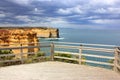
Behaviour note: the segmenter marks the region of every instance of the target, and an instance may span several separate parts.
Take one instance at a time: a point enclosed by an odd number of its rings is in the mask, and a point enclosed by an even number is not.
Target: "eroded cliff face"
[[[30,30],[29,32],[29,30],[15,29],[11,30],[7,29],[1,29],[0,32],[0,44],[1,46],[0,47],[20,47],[22,43],[22,46],[34,46],[39,45],[35,43],[39,43],[38,42],[37,34],[34,32]],[[25,48],[24,50],[23,48],[23,53],[32,52],[38,52],[39,49],[37,48],[32,48],[34,49],[29,48]],[[20,53],[21,52],[20,49],[12,49],[13,53],[16,54]]]
[[[40,28],[38,27],[34,28],[28,27],[24,27],[20,28],[19,26],[19,28],[15,27],[1,27],[0,30],[0,47],[16,47],[21,46],[22,43],[22,46],[34,46],[39,45],[36,43],[40,42],[38,41],[38,37],[47,38],[58,38],[59,36],[59,30],[55,28]],[[32,52],[38,52],[39,49],[38,48],[30,49],[32,48],[27,49],[29,48],[25,48],[24,50],[23,48],[23,53]],[[19,50],[17,49],[13,49],[11,50],[15,53],[13,54],[17,54],[20,53],[20,48]],[[35,42],[36,44],[34,44]],[[29,44],[30,43],[32,44]]]
[[[59,30],[54,28],[50,28],[46,29],[42,28],[44,29],[37,28],[33,28],[31,29],[32,31],[37,33],[37,37],[50,38],[59,38]]]
[[[22,30],[27,31],[31,31],[36,33],[37,37],[48,38],[59,38],[59,29],[55,28],[39,27],[17,27],[19,28],[15,27],[2,27],[0,28],[6,30],[6,29],[10,31]]]

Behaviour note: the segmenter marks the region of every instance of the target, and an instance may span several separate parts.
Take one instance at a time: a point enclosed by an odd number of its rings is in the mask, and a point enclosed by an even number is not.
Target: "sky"
[[[0,26],[47,26],[61,28],[72,28],[89,29],[120,29],[120,0],[0,0]]]

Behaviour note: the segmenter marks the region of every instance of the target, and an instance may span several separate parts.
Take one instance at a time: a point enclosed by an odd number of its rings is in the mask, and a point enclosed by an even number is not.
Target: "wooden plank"
[[[20,56],[22,65],[24,63],[23,56],[23,47],[21,43],[20,52]]]
[[[51,47],[51,59],[53,62],[54,58],[54,44],[52,42]]]
[[[66,57],[54,56],[54,58],[58,58],[63,59],[73,60],[78,61],[78,59],[68,58]]]
[[[81,55],[85,56],[94,57],[100,58],[104,58],[107,59],[105,58],[110,59],[114,59],[114,57],[102,56],[98,55],[86,54],[84,53]]]
[[[55,48],[64,48],[75,49],[79,49],[79,46],[75,46],[65,45],[55,45]]]
[[[114,52],[114,49],[103,48],[99,48],[89,47],[84,47],[83,50],[88,50],[95,51],[108,52]],[[79,49],[79,46],[74,46],[62,45],[55,45],[56,48],[64,48],[75,49]]]
[[[22,46],[23,49],[24,48],[35,48],[42,47],[40,48],[45,47],[50,47],[50,45],[43,45],[39,46]],[[10,47],[0,48],[0,50],[5,50],[16,49],[20,49],[21,47],[20,46],[18,47]]]
[[[117,45],[111,45],[99,44],[93,44],[83,43],[79,43],[67,42],[55,42],[53,43],[60,44],[74,44],[86,46],[98,46],[111,47],[115,47]]]
[[[55,51],[55,53],[59,53],[64,54],[76,55],[79,56],[79,53],[69,52],[59,51]]]
[[[114,58],[115,56],[114,63],[114,71],[118,72],[116,71],[118,71],[117,67],[118,63],[118,52],[116,47],[114,50]]]
[[[83,50],[82,44],[79,49],[79,62],[80,66],[82,62],[82,48]]]
[[[0,50],[5,50],[16,49],[20,49],[20,47],[6,47],[4,48],[0,48]]]
[[[120,70],[120,65],[117,64],[117,68],[119,68]]]
[[[101,58],[114,59],[114,57],[102,56],[98,55],[86,54],[84,53],[81,55],[85,56],[94,57]],[[55,51],[55,53],[68,54],[72,55],[76,55],[79,56],[79,53],[68,52],[60,51]]]
[[[103,62],[94,61],[90,60],[81,60],[84,62],[93,63],[98,64],[107,65],[114,66],[114,64]]]
[[[10,62],[21,61],[21,59],[17,59],[15,60],[8,60],[0,61],[1,62]]]
[[[1,54],[0,57],[7,56],[16,56],[16,54]]]
[[[100,48],[88,47],[84,47],[83,50],[89,50],[94,51],[107,52],[111,53],[114,52],[114,49],[112,49]]]

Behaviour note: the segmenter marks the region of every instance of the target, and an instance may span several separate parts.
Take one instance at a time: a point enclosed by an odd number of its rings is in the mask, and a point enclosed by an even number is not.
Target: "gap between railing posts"
[[[23,48],[21,43],[20,45],[20,53],[21,63],[23,64],[24,63],[23,56]]]
[[[79,63],[81,66],[82,62],[82,53],[83,45],[80,45],[79,52]]]
[[[54,43],[52,41],[51,46],[51,60],[54,61]]]

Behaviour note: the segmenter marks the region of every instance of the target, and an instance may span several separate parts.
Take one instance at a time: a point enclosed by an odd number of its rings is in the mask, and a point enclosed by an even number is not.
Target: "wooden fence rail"
[[[112,45],[91,44],[83,44],[79,43],[79,46],[77,45],[78,43],[60,42],[56,43],[58,42],[54,42],[52,43],[38,43],[41,45],[35,46],[23,46],[21,43],[21,46],[17,47],[5,47],[0,48],[0,50],[16,49],[20,49],[20,53],[18,54],[2,54],[1,53],[0,58],[4,56],[15,56],[20,55],[20,59],[10,60],[6,60],[2,61],[4,60],[0,61],[1,62],[8,62],[21,61],[21,63],[24,63],[24,60],[23,55],[26,54],[34,54],[34,52],[30,52],[26,53],[23,52],[23,49],[28,48],[44,48],[49,47],[50,49],[50,51],[51,55],[50,55],[52,62],[55,58],[62,59],[72,60],[79,61],[77,62],[81,65],[82,62],[93,63],[97,65],[98,64],[104,65],[113,66],[115,71],[120,71],[120,50],[118,49],[119,48]],[[113,63],[108,62],[104,62],[97,60],[98,61],[92,60],[90,60],[86,58],[87,59],[82,59],[83,56],[86,57],[98,58],[103,59],[113,60]],[[86,53],[83,51],[93,51],[112,54],[115,56],[104,55],[92,54]],[[75,58],[63,57],[54,55],[55,53],[64,54],[66,54],[78,56],[79,57]],[[79,51],[77,52],[66,51],[64,50],[65,51],[59,50],[55,50],[58,49],[74,49]],[[74,43],[76,45],[73,45]],[[71,43],[72,45],[70,45]]]
[[[111,66],[111,67],[113,66],[114,68],[113,69],[114,71],[118,71],[119,70],[120,72],[120,49],[119,51],[117,47],[116,49],[114,45],[106,45],[92,44],[86,44],[84,45],[80,43],[80,46],[73,46],[74,43],[73,43],[65,42],[59,42],[57,43],[56,41],[55,48],[62,49],[60,48],[65,49],[76,49],[80,51],[78,53],[70,52],[67,51],[67,53],[64,49],[64,51],[58,50],[60,51],[55,51],[55,53],[66,54],[74,55],[78,55],[79,56],[78,59],[73,58],[69,58],[57,56],[54,56],[54,58],[66,59],[78,61],[80,65],[83,61],[84,62],[98,64]],[[108,61],[109,62],[102,62],[98,60],[96,61],[92,60],[88,60],[87,57],[84,61],[82,58],[82,56],[96,58],[104,59],[108,59],[112,61],[113,59],[113,63]],[[93,51],[107,53],[115,55],[114,56],[110,56],[104,55],[106,56],[102,55],[94,54],[85,53],[82,51]],[[75,43],[76,45],[77,44],[79,43]],[[69,44],[73,44],[71,45]]]

